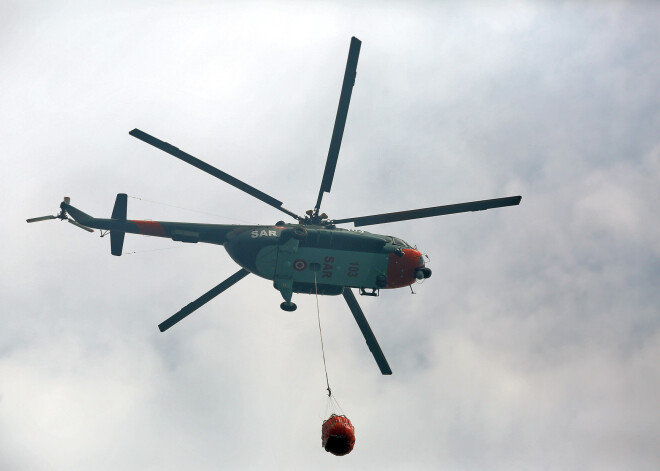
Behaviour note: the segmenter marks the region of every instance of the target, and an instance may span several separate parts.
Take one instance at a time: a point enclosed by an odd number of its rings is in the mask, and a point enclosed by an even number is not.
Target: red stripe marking
[[[160,223],[153,221],[131,220],[131,222],[135,223],[138,227],[140,234],[155,236],[167,236],[166,231],[164,227]]]

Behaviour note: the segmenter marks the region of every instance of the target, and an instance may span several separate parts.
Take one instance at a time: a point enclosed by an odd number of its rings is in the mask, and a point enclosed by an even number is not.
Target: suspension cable
[[[152,249],[140,250],[129,252],[124,252],[123,255],[138,254],[149,252],[158,251],[177,249],[182,248],[187,246],[182,244],[183,245],[171,246],[169,247]]]
[[[320,318],[320,312],[318,298],[318,292],[316,272],[315,270],[314,272],[315,289],[317,312],[317,316],[321,343],[323,360],[324,367],[326,380],[328,395],[329,398],[332,398],[332,394],[328,378],[327,367],[324,350],[324,345],[322,335],[321,323]]]
[[[166,203],[160,202],[155,201],[144,198],[128,195],[128,197],[134,199],[146,202],[165,206],[178,209],[192,212],[206,215],[211,216],[218,218],[232,220],[249,224],[249,222],[241,219],[233,218],[226,216],[224,216],[213,213],[202,211],[192,209]]]

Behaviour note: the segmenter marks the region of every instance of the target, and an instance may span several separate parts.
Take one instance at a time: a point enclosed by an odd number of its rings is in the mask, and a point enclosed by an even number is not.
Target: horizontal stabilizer
[[[117,194],[115,204],[112,212],[111,219],[124,220],[124,222],[127,218],[127,194]]]
[[[122,254],[123,245],[125,236],[125,232],[121,231],[110,231],[111,254],[117,256],[121,256]]]

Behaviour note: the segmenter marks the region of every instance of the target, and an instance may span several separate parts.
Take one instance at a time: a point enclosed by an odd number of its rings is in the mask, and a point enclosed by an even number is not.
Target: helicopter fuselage
[[[272,226],[256,225],[231,225],[137,220],[93,218],[67,203],[62,203],[62,208],[87,227],[109,231],[112,237],[126,232],[166,238],[187,243],[209,243],[224,246],[231,258],[239,265],[251,273],[274,282],[274,286],[288,302],[292,293],[340,295],[346,287],[373,290],[397,288],[411,285],[418,279],[428,278],[432,272],[425,265],[422,253],[399,238],[356,230],[349,230],[329,225],[305,225],[278,223]]]
[[[228,233],[224,246],[234,261],[254,274],[273,281],[276,288],[281,291],[290,289],[293,293],[340,295],[346,287],[375,290],[404,287],[410,285],[430,272],[425,266],[422,254],[401,240],[393,237],[326,226],[305,226],[284,224],[272,226],[251,226],[238,228]],[[415,272],[422,270],[421,275]]]

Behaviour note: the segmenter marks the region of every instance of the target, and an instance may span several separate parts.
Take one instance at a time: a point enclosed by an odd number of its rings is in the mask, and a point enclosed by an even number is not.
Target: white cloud
[[[511,3],[496,8],[486,4],[325,4],[151,3],[142,5],[40,4],[4,6],[0,84],[4,208],[0,348],[0,467],[4,469],[322,469],[340,466],[356,469],[656,469],[658,357],[658,177],[658,9],[654,6]],[[174,243],[128,235],[125,248],[138,254],[111,258],[107,242],[54,220],[28,226],[23,219],[55,212],[64,194],[90,214],[107,217],[117,192],[257,223],[275,222],[281,214],[126,135],[137,126],[280,198],[286,207],[300,213],[312,206],[324,166],[351,34],[363,40],[358,75],[332,193],[324,197],[324,211],[336,218],[517,194],[523,194],[522,206],[367,229],[400,236],[429,253],[434,274],[412,296],[403,289],[359,300],[395,372],[383,379],[341,297],[320,299],[331,385],[358,431],[355,452],[339,460],[319,448],[325,388],[313,297],[297,296],[298,312],[280,312],[280,296],[267,281],[250,276],[163,335],[155,325],[237,270],[220,247],[187,246],[170,250]],[[128,217],[236,223],[131,198]]]

